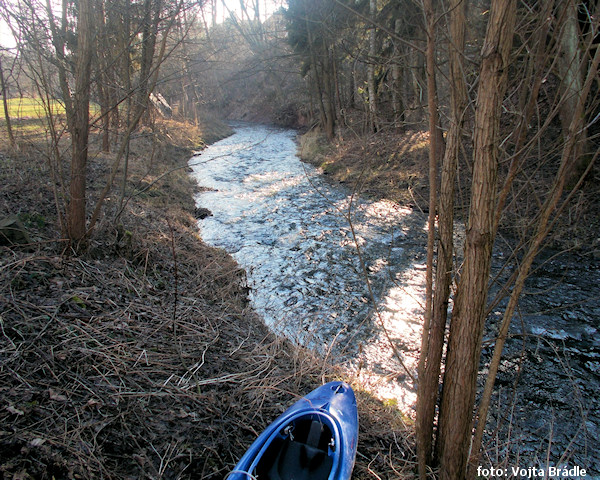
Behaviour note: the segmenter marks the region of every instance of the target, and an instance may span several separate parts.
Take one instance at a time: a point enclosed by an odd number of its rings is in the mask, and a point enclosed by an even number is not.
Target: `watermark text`
[[[545,478],[552,479],[574,479],[585,478],[587,475],[586,469],[578,466],[571,467],[563,466],[550,466],[542,468],[534,467],[529,467],[525,468],[513,466],[508,468],[494,467],[485,467],[479,466],[477,469],[477,476],[481,478],[512,478],[533,479],[537,478],[541,479]]]

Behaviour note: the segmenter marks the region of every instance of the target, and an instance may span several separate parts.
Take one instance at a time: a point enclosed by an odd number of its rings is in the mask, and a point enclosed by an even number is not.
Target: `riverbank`
[[[1,247],[0,270],[0,470],[4,478],[176,478],[223,479],[258,433],[293,401],[326,379],[344,378],[345,372],[270,333],[249,306],[244,273],[228,254],[205,245],[198,236],[192,194],[196,187],[189,178],[187,164],[192,151],[228,132],[212,123],[197,127],[176,122],[159,122],[154,129],[141,132],[132,148],[129,178],[122,201],[118,193],[108,200],[103,217],[85,255],[77,257],[66,255],[60,240],[41,136],[22,128],[19,152],[4,150],[0,156],[1,215],[16,214],[27,229],[32,242],[28,249]],[[409,478],[413,463],[411,429],[397,411],[378,402],[364,392],[358,391],[361,427],[355,478]],[[90,168],[91,198],[97,197],[112,157],[95,152]]]
[[[323,133],[313,130],[298,137],[298,153],[302,160],[320,168],[327,177],[363,194],[376,199],[385,199],[427,213],[429,208],[428,152],[429,146],[429,133],[422,130],[409,130],[401,132],[381,132],[371,135],[359,136],[350,131],[342,132],[333,142],[328,142]],[[590,173],[577,195],[556,223],[546,243],[551,249],[567,251],[594,262],[600,259],[600,177],[600,170],[597,166]],[[523,225],[529,225],[540,208],[521,211],[518,204],[509,203],[501,222],[502,233],[508,241],[516,241],[522,233]],[[472,166],[463,160],[459,167],[455,205],[457,218],[466,223],[470,198],[469,177]],[[551,184],[554,165],[550,162],[540,168],[535,175],[539,182],[545,182],[548,189]]]
[[[427,132],[416,130],[403,133],[382,133],[360,137],[349,132],[332,142],[328,142],[324,135],[316,131],[311,131],[300,136],[298,143],[298,153],[302,160],[322,169],[323,173],[332,180],[343,184],[373,198],[390,200],[404,206],[424,210],[428,209],[428,154],[429,142]]]

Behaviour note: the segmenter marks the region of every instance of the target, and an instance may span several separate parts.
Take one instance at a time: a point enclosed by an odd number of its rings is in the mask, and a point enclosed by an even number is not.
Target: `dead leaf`
[[[57,391],[54,390],[50,388],[49,391],[49,396],[51,400],[59,401],[61,402],[65,402],[68,400],[66,396],[61,394]]]
[[[29,446],[33,447],[37,447],[42,445],[46,440],[42,438],[36,438],[29,442]]]
[[[6,407],[6,410],[10,413],[15,414],[20,416],[24,415],[24,411],[18,409],[11,405],[10,405]]]

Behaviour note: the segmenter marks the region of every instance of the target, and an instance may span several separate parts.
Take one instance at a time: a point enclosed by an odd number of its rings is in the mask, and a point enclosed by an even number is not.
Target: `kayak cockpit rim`
[[[259,435],[226,478],[232,480],[350,480],[355,460],[358,437],[358,415],[356,399],[351,386],[344,382],[334,381],[317,388],[296,402],[275,420]]]
[[[310,472],[310,478],[316,480],[327,480],[338,469],[343,451],[339,450],[341,446],[341,438],[336,419],[326,412],[313,409],[303,409],[294,413],[281,421],[279,426],[264,443],[248,469],[249,473],[257,478],[285,479],[294,477],[288,475],[293,471]],[[287,473],[280,476],[279,471]]]

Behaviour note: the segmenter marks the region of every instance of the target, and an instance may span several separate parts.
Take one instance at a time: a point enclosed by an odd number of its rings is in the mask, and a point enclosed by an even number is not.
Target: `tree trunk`
[[[369,32],[369,57],[367,67],[367,81],[369,104],[369,123],[372,131],[377,131],[378,127],[377,120],[377,99],[375,81],[375,58],[377,53],[376,50],[376,33],[375,26],[371,25]],[[374,20],[376,15],[377,7],[377,0],[370,0],[370,17]]]
[[[326,82],[328,82],[326,67],[322,68],[322,75],[319,74],[319,68],[317,58],[317,53],[313,41],[312,33],[307,13],[306,20],[307,36],[311,66],[314,76],[314,83],[316,94],[317,105],[319,109],[320,117],[320,123],[328,138],[332,140],[334,133],[334,128],[333,119],[329,112],[331,105],[329,99],[325,102],[323,97],[328,94],[326,93],[327,87]],[[327,62],[327,58],[325,58],[323,62]]]
[[[121,37],[120,39],[123,53],[121,67],[121,76],[126,94],[125,109],[126,107],[125,118],[125,128],[127,132],[130,129],[133,112],[133,107],[131,69],[130,42],[131,30],[131,5],[129,1],[124,0],[123,7],[123,16]],[[119,202],[119,211],[121,211],[125,198],[126,192],[129,162],[130,150],[129,140],[128,139],[124,152],[124,156],[123,175],[121,181],[121,194]],[[119,130],[119,125],[117,124],[117,133]],[[114,110],[118,112],[119,108]]]
[[[67,124],[71,130],[73,127],[73,108],[71,94],[67,78],[67,74],[68,68],[65,53],[65,40],[67,37],[67,22],[68,24],[67,13],[68,7],[67,0],[62,0],[62,10],[61,23],[60,27],[55,24],[53,9],[50,0],[46,0],[46,12],[48,16],[50,29],[52,33],[52,41],[57,57],[59,83],[65,105],[65,109],[67,120]]]
[[[577,5],[574,0],[557,0],[558,17],[563,19],[563,24],[559,34],[559,47],[558,66],[563,94],[560,111],[563,136],[567,138],[569,127],[576,112],[576,108],[581,94],[582,86],[582,57],[579,42]],[[585,168],[585,151],[586,139],[582,138],[577,144],[574,154],[577,159],[567,181],[567,185],[573,184]]]
[[[435,76],[435,18],[432,0],[424,0],[423,5],[427,31],[426,66],[427,78],[428,108],[430,144],[429,149],[429,204],[428,227],[427,256],[425,316],[423,326],[420,357],[418,367],[418,374],[419,382],[418,386],[417,421],[417,442],[419,477],[423,480],[427,477],[426,468],[429,463],[429,455],[431,438],[428,434],[428,425],[423,424],[426,418],[422,409],[430,403],[424,399],[426,385],[424,381],[426,361],[429,355],[429,333],[431,324],[432,312],[433,266],[437,193],[438,134],[438,111]]]
[[[99,79],[97,83],[97,89],[100,108],[100,114],[102,125],[102,151],[106,152],[110,152],[110,103],[108,71],[109,71],[106,56],[110,50],[107,40],[108,31],[105,19],[106,17],[102,2],[99,2],[97,7],[96,16],[97,27],[100,33],[96,38],[97,75]]]
[[[9,140],[11,147],[15,147],[16,143],[14,137],[8,108],[7,97],[7,89],[5,83],[4,73],[2,69],[2,60],[0,57],[0,82],[1,92],[3,99],[3,105],[5,117],[6,127]]]
[[[137,109],[144,111],[147,109],[151,89],[149,88],[157,37],[158,27],[160,20],[160,14],[162,7],[162,0],[145,0],[144,5],[144,12],[142,32],[142,46],[139,83]]]
[[[333,60],[330,49],[328,49],[326,58],[324,60],[323,77],[325,98],[326,128],[325,128],[328,139],[333,139],[335,132],[336,116],[334,82],[333,77],[335,73],[333,66]]]
[[[456,479],[465,477],[471,438],[475,393],[487,299],[492,250],[494,239],[494,219],[497,184],[499,128],[502,101],[506,87],[506,81],[515,23],[516,0],[492,0],[490,15],[483,47],[476,111],[474,139],[474,165],[470,213],[467,228],[464,263],[453,310],[439,419],[438,451],[442,479]]]
[[[394,41],[392,72],[392,105],[394,114],[394,118],[393,120],[395,128],[401,128],[404,122],[404,108],[401,93],[401,76],[400,51],[397,40]],[[394,32],[398,37],[400,34],[402,21],[396,18]]]
[[[70,239],[79,242],[83,240],[86,234],[86,173],[88,150],[90,89],[93,31],[92,33],[92,14],[90,0],[80,0],[79,5],[78,20],[77,53],[75,69],[75,90],[73,100],[73,121],[71,133],[72,154],[70,184],[70,202],[68,210],[68,234]]]
[[[455,181],[467,95],[464,77],[462,57],[464,53],[465,33],[465,2],[461,0],[451,0],[449,5],[450,13],[450,35],[449,50],[451,97],[451,123],[443,161],[439,200],[438,221],[439,235],[437,257],[435,289],[433,293],[431,322],[428,331],[424,328],[423,333],[424,338],[423,342],[429,345],[420,362],[417,411],[417,435],[420,478],[426,478],[426,466],[431,464],[434,417],[437,402],[441,362],[453,265],[453,233]]]

